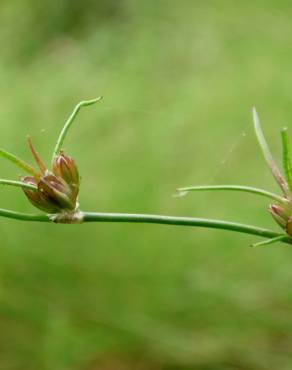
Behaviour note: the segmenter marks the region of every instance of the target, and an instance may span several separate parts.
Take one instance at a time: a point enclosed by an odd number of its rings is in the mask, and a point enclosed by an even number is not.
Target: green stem
[[[286,203],[286,199],[275,194],[262,189],[252,187],[248,186],[234,185],[212,185],[208,186],[202,185],[204,186],[195,186],[185,187],[177,189],[179,193],[179,195],[183,195],[182,196],[191,191],[195,191],[224,190],[238,191],[252,193],[264,196],[277,201],[278,202],[282,203]]]
[[[62,148],[65,138],[70,128],[80,109],[85,106],[89,106],[97,102],[103,98],[101,97],[97,97],[99,98],[91,99],[93,100],[82,101],[77,104],[72,113],[66,122],[60,134],[55,147],[52,159],[52,162],[54,159],[59,153]]]
[[[105,213],[83,212],[83,218],[84,222],[120,222],[143,223],[165,224],[183,226],[194,226],[211,228],[224,229],[257,235],[267,237],[273,237],[283,235],[269,230],[249,225],[246,225],[238,223],[224,221],[199,218],[168,216],[162,215],[140,214],[112,213]]]
[[[253,108],[253,115],[254,125],[256,136],[263,153],[265,159],[275,179],[281,188],[284,193],[284,194],[288,194],[288,185],[281,173],[272,155],[268,145],[265,138],[261,127],[259,118],[257,112],[255,108]]]
[[[8,180],[4,179],[0,179],[0,185],[5,185],[14,186],[18,187],[25,188],[32,190],[37,190],[37,187],[31,184],[28,184],[20,181]]]
[[[181,226],[201,227],[205,228],[220,229],[255,235],[268,238],[272,238],[280,236],[285,237],[284,241],[290,243],[292,242],[292,238],[284,234],[275,232],[270,230],[251,225],[247,225],[239,223],[226,221],[207,219],[201,218],[183,217],[159,215],[115,213],[105,213],[83,212],[83,222],[115,222],[138,223],[144,223],[161,224]]]
[[[46,222],[50,222],[50,219],[48,215],[46,214],[40,214],[36,215],[28,214],[23,213],[0,208],[0,217],[12,218],[13,219],[24,221],[29,221]]]
[[[290,153],[289,140],[287,132],[287,128],[284,128],[281,132],[282,139],[283,155],[283,166],[288,184],[289,190],[292,191],[292,171],[290,157]]]
[[[284,242],[290,244],[292,243],[292,238],[286,235],[267,229],[258,227],[251,225],[247,225],[239,223],[225,221],[199,218],[186,217],[168,216],[162,215],[140,214],[114,213],[105,213],[81,212],[82,222],[112,222],[135,223],[141,223],[160,224],[182,226],[200,227],[207,228],[227,230],[237,232],[260,236],[261,237],[269,238],[282,237]],[[0,209],[0,216],[24,221],[47,222],[52,222],[52,215],[42,214],[34,215],[21,213],[4,209]]]
[[[38,175],[34,168],[16,156],[10,153],[3,149],[0,149],[0,156],[5,157],[3,158],[7,159],[26,172],[29,173],[34,176]]]

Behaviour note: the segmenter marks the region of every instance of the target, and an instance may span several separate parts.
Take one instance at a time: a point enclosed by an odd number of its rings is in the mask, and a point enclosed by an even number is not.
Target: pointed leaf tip
[[[174,195],[173,193],[173,197],[183,197],[187,195],[188,193],[188,191],[180,189],[177,189],[177,191]]]
[[[99,97],[89,100],[85,100],[78,103],[75,107],[73,111],[65,123],[58,138],[53,154],[52,159],[53,163],[54,159],[59,153],[62,148],[65,138],[70,128],[78,113],[82,107],[89,106],[99,101],[104,97],[100,96]]]
[[[37,163],[40,169],[42,174],[44,174],[46,171],[46,167],[40,156],[34,146],[32,142],[32,140],[31,136],[28,135],[27,138],[29,147],[35,160]]]
[[[256,120],[258,124],[259,119],[257,111],[255,106],[253,106],[252,108],[252,112],[254,123]]]

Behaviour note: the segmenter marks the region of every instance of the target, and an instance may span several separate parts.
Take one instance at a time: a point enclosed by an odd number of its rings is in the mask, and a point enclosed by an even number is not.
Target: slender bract
[[[37,187],[33,185],[25,183],[21,181],[8,180],[4,179],[0,179],[0,185],[6,185],[18,187],[25,188],[35,191],[37,190]]]
[[[37,175],[37,174],[33,167],[28,164],[24,161],[16,156],[3,149],[0,149],[0,156],[1,156],[6,159],[7,159],[23,170],[32,175]]]
[[[103,98],[99,97],[94,99],[85,101],[81,101],[81,102],[77,104],[72,113],[66,122],[60,134],[58,139],[53,153],[52,161],[53,163],[54,159],[59,153],[62,148],[65,138],[70,128],[80,109],[85,106],[89,106],[97,102]]]
[[[265,138],[262,130],[257,112],[255,108],[253,108],[253,115],[254,125],[256,136],[260,145],[261,148],[265,159],[275,179],[281,188],[285,195],[288,193],[288,185],[281,173],[272,155],[268,145]]]
[[[28,136],[28,144],[31,151],[35,160],[39,167],[42,174],[44,174],[46,171],[46,166],[35,148],[32,142],[32,140],[30,136]]]
[[[208,186],[202,185],[204,186],[195,186],[185,187],[177,189],[179,193],[179,195],[184,195],[192,191],[204,191],[223,190],[227,190],[245,192],[251,193],[264,196],[265,197],[275,200],[281,203],[287,203],[286,199],[275,194],[262,189],[256,188],[250,186],[232,185],[212,185]]]
[[[281,236],[277,236],[273,238],[269,239],[256,243],[252,244],[251,247],[267,246],[268,245],[279,242],[283,241],[285,239],[285,235],[279,235]]]
[[[288,135],[287,128],[284,128],[281,132],[282,139],[283,157],[282,156],[283,162],[283,166],[286,177],[286,178],[288,185],[290,191],[292,191],[292,175],[291,160],[289,144],[289,140]]]

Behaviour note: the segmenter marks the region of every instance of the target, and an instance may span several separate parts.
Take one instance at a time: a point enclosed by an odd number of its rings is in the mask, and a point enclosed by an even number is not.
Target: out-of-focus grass
[[[291,121],[291,57],[291,5],[286,1],[207,2],[193,1],[170,2],[158,1],[137,2],[129,0],[121,2],[118,10],[90,8],[73,26],[62,27],[66,12],[57,11],[44,2],[43,9],[33,1],[24,13],[22,1],[2,2],[3,56],[0,62],[1,85],[0,98],[1,146],[30,160],[24,137],[29,133],[48,162],[59,130],[76,102],[104,94],[103,102],[82,111],[66,143],[66,151],[77,158],[83,178],[81,200],[82,209],[100,211],[147,212],[220,218],[277,228],[267,213],[265,200],[248,195],[215,193],[193,194],[181,199],[171,197],[176,187],[195,184],[234,183],[260,186],[272,190],[276,188],[262,158],[251,128],[251,105],[257,106],[268,139],[274,152],[280,153],[279,129]],[[154,370],[195,369],[205,370],[291,368],[292,257],[288,246],[251,249],[247,246],[256,238],[223,232],[196,229],[143,225],[98,224],[75,226],[28,224],[0,219],[0,369],[90,369],[150,369]],[[14,189],[3,188],[0,193],[1,207],[34,212],[21,193]],[[18,170],[1,161],[1,177],[17,178]]]

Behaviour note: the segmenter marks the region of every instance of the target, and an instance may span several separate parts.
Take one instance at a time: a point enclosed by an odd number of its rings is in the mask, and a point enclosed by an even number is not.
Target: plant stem
[[[266,237],[271,238],[283,235],[283,234],[251,225],[247,225],[239,223],[217,220],[207,219],[201,218],[183,217],[159,215],[143,214],[110,213],[105,213],[83,212],[83,218],[84,222],[118,222],[141,223],[145,223],[162,224],[182,226],[191,226],[209,228],[222,229]],[[291,239],[288,236],[287,239]]]
[[[82,107],[91,105],[97,102],[103,98],[101,97],[97,97],[99,98],[91,99],[93,100],[82,101],[77,104],[72,113],[66,122],[60,134],[55,147],[52,159],[52,162],[54,159],[59,153],[62,148],[65,138],[71,126],[79,111]]]
[[[81,212],[83,218],[83,222],[112,222],[135,223],[143,223],[160,224],[182,226],[200,227],[227,230],[254,235],[266,238],[270,238],[281,237],[282,241],[289,244],[292,244],[292,238],[286,235],[267,229],[258,227],[251,225],[247,225],[239,223],[225,221],[208,219],[187,217],[169,216],[162,215],[140,214],[114,213]],[[21,213],[4,209],[0,209],[0,216],[24,221],[45,222],[52,222],[52,218],[51,215],[43,214],[34,215]]]
[[[179,195],[184,195],[189,192],[194,191],[199,191],[220,190],[225,190],[238,191],[252,193],[259,195],[261,195],[269,198],[281,203],[286,203],[286,199],[282,197],[275,194],[262,189],[252,187],[248,186],[234,185],[212,185],[208,186],[202,185],[204,186],[195,186],[185,187],[177,189],[179,193]]]
[[[3,209],[0,208],[0,217],[12,218],[13,219],[24,221],[29,221],[46,222],[50,222],[50,219],[48,215],[46,214],[41,214],[35,215],[22,213],[14,211]]]

